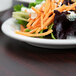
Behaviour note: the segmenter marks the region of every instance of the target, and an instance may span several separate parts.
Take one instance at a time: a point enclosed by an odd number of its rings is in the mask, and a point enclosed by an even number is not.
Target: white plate
[[[30,3],[35,2],[35,0],[16,0],[20,2]]]
[[[11,18],[7,20],[3,23],[1,30],[2,28],[3,33],[4,33],[8,36],[15,39],[25,42],[27,42],[29,44],[40,47],[49,48],[55,48],[53,49],[60,48],[58,49],[63,48],[72,48],[76,47],[76,39],[65,39],[61,40],[63,39],[58,40],[60,39],[55,40],[51,39],[46,39],[34,38],[25,36],[19,35],[15,33],[15,30],[19,30],[19,25],[16,24],[16,20],[12,18]]]

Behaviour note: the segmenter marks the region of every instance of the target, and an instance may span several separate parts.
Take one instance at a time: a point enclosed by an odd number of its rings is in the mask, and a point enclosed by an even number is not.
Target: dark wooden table
[[[70,49],[64,49],[66,50],[59,49],[61,50],[57,49],[48,49],[40,48],[33,46],[30,45],[26,43],[19,41],[13,39],[8,37],[5,35],[0,31],[0,76],[76,76],[76,48]],[[12,10],[8,10],[10,11],[6,11],[6,12],[3,16],[3,21],[0,21],[0,25],[1,27],[2,22],[7,19],[12,16],[11,15]]]

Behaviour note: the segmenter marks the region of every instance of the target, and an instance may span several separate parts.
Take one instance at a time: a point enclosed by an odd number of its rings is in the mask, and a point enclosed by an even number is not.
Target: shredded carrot
[[[25,29],[23,25],[20,25],[21,31],[24,32],[24,28]]]
[[[38,34],[40,32],[41,28],[38,28],[37,32],[36,30],[36,34]]]
[[[37,9],[36,9],[33,7],[31,8],[38,14],[42,13]]]
[[[40,9],[38,10],[43,11],[43,7],[45,7],[45,2],[40,8]]]
[[[50,8],[51,2],[50,0],[46,0],[49,2],[47,3],[45,8],[46,8],[44,12],[45,14],[46,15]]]
[[[44,23],[44,27],[49,26],[49,24],[51,24],[54,20],[54,18],[55,14],[54,14]]]
[[[76,8],[71,9],[75,11],[76,9]]]
[[[41,27],[43,30],[43,15],[41,15]]]
[[[65,2],[63,1],[65,0],[61,0],[61,3]]]
[[[38,27],[42,27],[41,26],[40,22],[39,24],[35,25],[37,26],[33,26],[30,28],[34,29]]]
[[[29,32],[31,34],[37,31],[38,28],[37,28],[33,29],[33,30]]]
[[[44,18],[44,21],[46,21],[49,16],[54,12],[50,10],[49,11]]]
[[[52,9],[53,11],[56,7],[56,3],[53,3],[56,1],[52,0]]]
[[[38,14],[36,18],[34,19],[37,20],[41,15]]]
[[[31,17],[31,14],[29,14],[29,17]]]
[[[59,6],[61,1],[60,0],[58,2],[58,4]]]
[[[19,31],[16,31],[16,34],[24,35],[25,36],[36,37],[45,36],[53,32],[53,30],[48,30],[47,32],[38,34],[31,34]]]
[[[44,30],[48,28],[46,27],[40,28],[40,26],[36,32],[37,35],[41,30]]]
[[[39,23],[40,19],[39,17],[38,19],[36,19],[34,23],[32,24],[33,28],[35,26]]]
[[[70,3],[68,1],[68,6],[70,6]]]
[[[48,3],[50,1],[46,0],[44,12],[45,14],[47,9]]]
[[[57,9],[59,12],[63,12],[66,8],[66,5],[63,5]]]
[[[43,28],[44,30],[48,28],[47,26]]]
[[[33,19],[29,18],[28,21],[29,22]]]
[[[35,20],[31,20],[27,25],[27,27],[30,27],[31,25],[34,21]]]
[[[76,8],[76,2],[74,3],[70,6],[70,7],[66,9],[68,11],[74,8],[75,6]]]

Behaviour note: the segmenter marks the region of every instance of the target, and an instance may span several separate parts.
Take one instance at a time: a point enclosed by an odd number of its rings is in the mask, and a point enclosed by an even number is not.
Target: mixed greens
[[[21,11],[21,9],[22,7],[27,8],[27,9],[32,7],[33,6],[34,7],[39,4],[43,1],[45,0],[36,0],[35,2],[31,3],[29,3],[28,7],[25,7],[22,3],[21,5],[19,4],[14,6],[14,11],[12,17],[13,15],[13,18],[17,19],[17,23],[20,24],[22,24],[25,28],[28,23],[28,21],[27,21],[29,17],[29,14],[27,12]]]
[[[76,10],[76,6],[75,2],[76,0],[63,0],[63,1],[62,3],[61,1],[59,5],[57,4],[60,2],[54,2],[56,3],[54,4],[59,6],[56,7],[58,8],[54,8],[55,6],[52,7],[52,5],[50,5],[50,8],[54,10],[51,10],[52,14],[48,14],[50,15],[46,14],[50,12],[51,11],[47,8],[46,9],[44,8],[40,11],[39,11],[43,4],[47,4],[44,6],[46,7],[46,5],[48,5],[47,7],[49,7],[49,4],[43,3],[48,1],[52,3],[54,3],[50,1],[52,0],[35,0],[37,1],[33,3],[29,3],[28,7],[26,7],[23,5],[15,5],[14,8],[13,16],[17,21],[17,23],[21,25],[26,29],[23,31],[28,33],[21,33],[21,34],[29,36],[33,36],[33,37],[35,36],[41,38],[45,38],[47,37],[48,39],[49,35],[51,39],[67,39],[69,35],[70,36],[76,36]],[[37,21],[37,19],[36,21],[37,16],[37,14],[41,16],[41,19],[42,21],[44,18],[45,22],[44,26],[45,25],[48,26],[43,28],[45,29],[40,29],[44,27],[33,29],[35,30],[30,29],[33,27],[28,28],[30,27],[28,27],[29,21],[30,20],[34,22],[31,22],[32,27]],[[46,19],[47,16],[46,15],[48,15],[48,19],[47,17],[48,21],[50,18],[50,22],[45,20]],[[30,18],[30,13],[32,13],[31,16],[35,16],[33,17],[32,17]],[[62,11],[63,8],[61,7],[63,7],[67,8]],[[52,22],[51,18],[54,18],[54,21]],[[75,7],[71,7],[73,6],[72,5],[75,4],[74,6],[75,6]],[[32,9],[36,11],[35,12],[33,11],[32,10]],[[41,24],[43,24],[43,22],[41,21]],[[37,27],[38,26],[36,26],[35,26],[32,28]],[[60,11],[60,7],[62,8]],[[39,10],[34,9],[37,8]],[[43,13],[44,15],[40,14]],[[72,10],[67,10],[70,9]],[[35,31],[37,32],[32,32]],[[37,33],[36,35],[34,34]],[[55,1],[57,0],[53,0]],[[33,8],[34,6],[35,8]],[[35,17],[36,17],[35,19],[34,17]],[[40,26],[39,24],[38,27],[39,26]],[[42,11],[43,10],[45,11]],[[45,15],[45,18],[44,17]],[[48,22],[50,23],[47,23]],[[28,34],[30,35],[27,35]]]

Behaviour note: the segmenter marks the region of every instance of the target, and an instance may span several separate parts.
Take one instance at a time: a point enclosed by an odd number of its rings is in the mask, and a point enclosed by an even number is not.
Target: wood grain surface
[[[76,48],[70,49],[48,49],[40,48],[33,46],[30,45],[26,43],[19,41],[15,40],[4,35],[1,31],[0,29],[0,76],[76,76]],[[3,21],[0,21],[0,27],[3,22],[4,21],[10,17],[11,17],[12,10],[8,10],[10,11],[6,11],[3,18]]]

